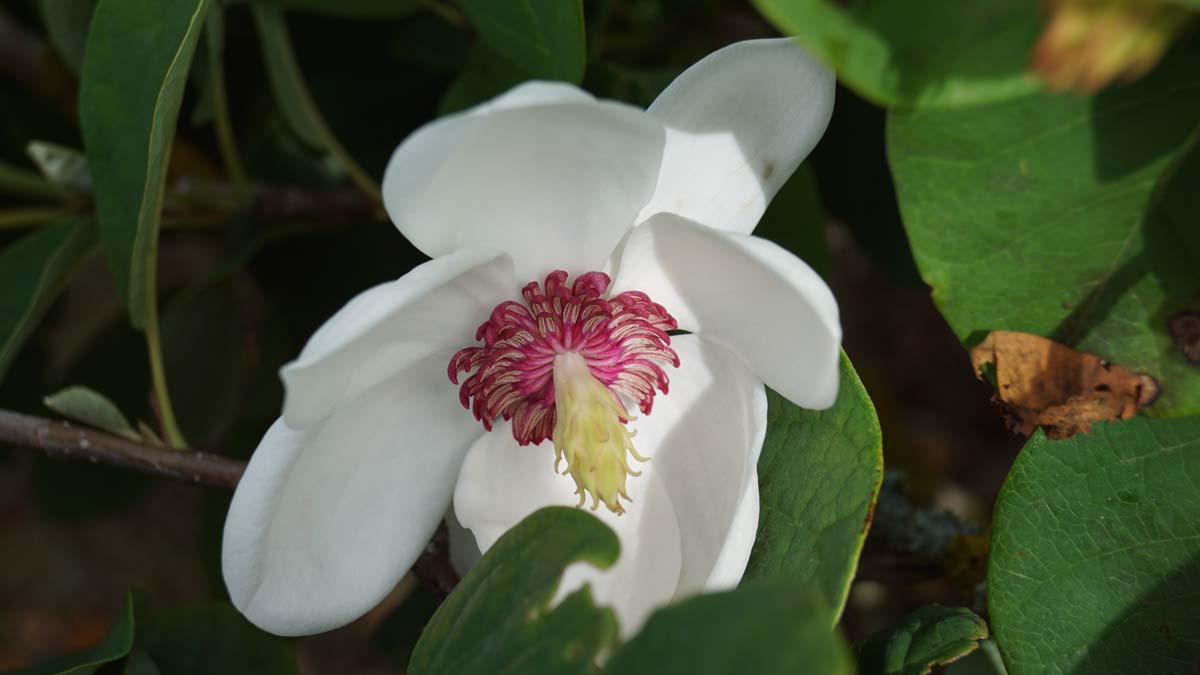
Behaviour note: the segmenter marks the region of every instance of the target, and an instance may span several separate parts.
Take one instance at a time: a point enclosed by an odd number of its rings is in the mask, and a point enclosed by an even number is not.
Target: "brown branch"
[[[0,410],[0,443],[8,443],[42,450],[50,457],[107,464],[173,479],[184,483],[231,490],[235,488],[246,467],[245,462],[210,453],[174,450],[140,443],[99,431],[75,426],[69,423]],[[437,534],[426,550],[414,563],[411,571],[439,598],[445,598],[458,582],[458,576],[448,558],[448,544],[443,530]]]
[[[51,457],[104,463],[170,478],[186,483],[228,489],[235,487],[245,468],[244,462],[208,453],[172,450],[135,442],[102,432],[75,426],[69,423],[20,414],[15,412],[0,410],[0,441],[40,449]]]

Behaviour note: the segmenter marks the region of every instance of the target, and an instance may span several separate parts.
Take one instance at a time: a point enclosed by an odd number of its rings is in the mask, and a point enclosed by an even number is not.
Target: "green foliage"
[[[141,436],[136,432],[116,405],[102,394],[83,386],[71,386],[45,397],[43,401],[46,406],[64,416],[135,441],[141,440]]]
[[[900,624],[874,634],[855,647],[859,675],[928,675],[933,667],[953,662],[977,649],[981,640],[988,636],[987,626],[983,620],[966,608],[950,608],[932,604],[909,614]]]
[[[0,162],[0,193],[16,196],[24,196],[38,200],[55,199],[65,196],[65,191],[29,170],[19,167]]]
[[[9,673],[9,675],[91,675],[104,664],[124,658],[133,647],[135,632],[134,597],[130,592],[125,598],[118,614],[105,636],[93,646],[81,652],[54,659],[32,667]]]
[[[85,220],[71,219],[47,225],[22,237],[0,253],[0,381],[27,338],[83,260],[94,247],[96,235],[93,226]]]
[[[133,324],[141,328],[154,308],[158,232],[168,162],[188,70],[203,26],[209,0],[168,0],[149,4],[136,0],[101,0],[95,9],[85,51],[79,106],[84,139],[96,189],[97,213],[105,254],[121,295],[126,299]]]
[[[89,24],[92,16],[96,0],[39,0],[39,7],[49,37],[62,60],[77,76],[81,72]]]
[[[833,407],[820,412],[798,408],[775,393],[768,391],[768,429],[759,463],[761,511],[758,533],[745,577],[782,576],[809,584],[820,590],[827,605],[833,608],[835,619],[845,602],[868,528],[882,478],[882,438],[874,408],[849,360],[842,354],[838,397]]]
[[[494,2],[490,0],[456,0],[458,4],[482,39],[495,53],[510,61],[533,78],[548,79],[579,83],[583,77],[586,58],[585,37],[582,0],[521,0],[517,2]]]
[[[445,673],[468,674],[524,673],[567,674],[591,672],[598,652],[614,643],[618,625],[612,611],[594,606],[588,586],[572,593],[553,608],[548,607],[566,565],[580,560],[604,569],[616,562],[620,546],[615,534],[591,514],[568,507],[546,507],[532,514],[502,536],[466,576],[431,619],[414,650],[408,671],[414,675]]]
[[[167,611],[152,618],[137,636],[137,643],[149,661],[164,675],[299,675],[288,641],[267,634],[252,625],[226,602],[208,606]]]
[[[911,0],[904,2],[869,0],[841,3],[830,0],[755,0],[755,4],[783,33],[792,35],[818,58],[838,72],[839,79],[866,98],[885,106],[923,109],[965,106],[998,101],[1033,92],[1038,86],[1027,70],[1032,46],[1042,24],[1036,0],[980,0],[948,3],[940,0]]]
[[[988,604],[996,637],[1011,675],[1031,673],[1156,673],[1189,672],[1194,666],[1200,635],[1200,487],[1200,418],[1157,420],[1137,418],[1123,422],[1098,424],[1090,434],[1052,442],[1040,434],[1030,440],[1015,463],[997,501],[988,579]]]
[[[1109,89],[1093,97],[1036,95],[989,107],[892,115],[889,124],[889,154],[904,220],[919,268],[945,318],[963,342],[976,343],[987,331],[1005,329],[1043,335],[1159,379],[1163,392],[1150,414],[1166,416],[1200,414],[1200,373],[1167,336],[1167,322],[1175,312],[1194,307],[1200,290],[1200,228],[1195,227],[1200,158],[1195,150],[1180,158],[1200,116],[1200,50],[1182,48],[1149,77],[1133,85]]]
[[[614,654],[603,671],[608,675],[721,675],[729,673],[753,673],[757,675],[793,675],[797,673],[848,674],[854,672],[849,654],[839,635],[830,630],[831,615],[820,593],[791,580],[761,580],[742,585],[737,590],[698,596],[657,611],[650,617],[642,631]]]

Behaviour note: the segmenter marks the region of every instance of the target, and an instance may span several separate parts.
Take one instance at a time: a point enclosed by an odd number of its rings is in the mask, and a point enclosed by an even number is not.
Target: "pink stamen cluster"
[[[497,306],[477,331],[475,339],[484,341],[484,346],[463,348],[452,357],[448,367],[449,380],[457,385],[461,373],[474,371],[460,387],[460,400],[489,431],[497,417],[513,421],[513,436],[522,445],[535,444],[551,437],[556,423],[553,371],[556,355],[574,351],[585,359],[591,374],[614,394],[636,401],[643,414],[650,414],[656,388],[666,395],[669,383],[661,362],[679,366],[679,357],[670,346],[668,331],[677,328],[676,320],[643,292],[627,291],[607,300],[603,296],[611,281],[605,273],[591,272],[580,276],[568,287],[566,272],[559,270],[548,274],[543,285],[532,281],[521,290],[526,304],[509,300]]]

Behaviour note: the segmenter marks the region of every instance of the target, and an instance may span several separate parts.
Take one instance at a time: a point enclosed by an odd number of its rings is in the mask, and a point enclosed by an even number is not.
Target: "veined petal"
[[[280,635],[304,635],[330,630],[354,620],[377,604],[396,584],[424,548],[449,505],[462,456],[482,431],[458,402],[455,388],[445,381],[448,353],[439,353],[420,362],[343,407],[312,430],[294,431],[281,419],[269,429],[251,459],[235,493],[225,524],[222,558],[223,574],[233,603],[248,619],[263,629]]]
[[[639,222],[659,212],[672,212],[709,226],[749,234],[757,224],[771,199],[814,147],[826,129],[833,110],[835,79],[833,73],[807,54],[791,39],[769,39],[740,42],[712,53],[685,71],[653,103],[648,111],[667,126],[667,143],[654,197],[641,211]]]
[[[622,517],[601,508],[594,513],[616,531],[621,541],[621,555],[613,569],[601,571],[584,564],[568,568],[558,594],[560,598],[586,583],[591,583],[597,602],[615,607],[625,636],[635,634],[649,613],[678,595],[736,584],[748,559],[757,526],[757,476],[755,466],[765,432],[766,404],[762,386],[738,359],[719,346],[703,344],[696,336],[679,336],[671,343],[680,353],[681,367],[672,371],[670,394],[657,399],[653,413],[632,421],[638,452],[651,457],[648,463],[634,465],[643,475],[627,479],[632,501]],[[504,532],[535,510],[547,505],[575,505],[578,500],[571,477],[552,473],[554,451],[549,443],[523,447],[516,445],[506,422],[481,438],[467,454],[455,492],[455,514],[485,552]]]
[[[536,280],[557,268],[579,273],[600,268],[653,192],[661,159],[665,132],[659,121],[636,108],[615,102],[599,101],[565,84],[533,83],[516,89],[498,99],[465,112],[443,118],[416,131],[397,148],[387,168],[383,185],[385,204],[393,221],[410,241],[432,258],[471,246],[497,248],[512,254],[520,281]]]
[[[359,294],[320,327],[309,340],[298,358],[281,369],[286,391],[283,417],[291,429],[304,429],[316,424],[346,403],[431,354],[473,343],[477,326],[484,321],[497,303],[520,297],[510,258],[498,250],[467,249],[424,263],[396,281],[382,284]]]
[[[645,292],[672,313],[681,329],[694,332],[735,352],[763,382],[797,405],[815,410],[830,407],[836,398],[841,329],[837,304],[828,286],[807,264],[776,244],[753,236],[721,231],[697,224],[673,214],[658,214],[632,231],[613,266],[619,267],[610,293],[635,289]]]

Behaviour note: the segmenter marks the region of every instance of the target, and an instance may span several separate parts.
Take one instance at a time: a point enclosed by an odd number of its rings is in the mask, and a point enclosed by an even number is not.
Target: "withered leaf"
[[[1051,439],[1067,438],[1081,432],[1088,432],[1095,421],[1127,419],[1154,402],[1160,392],[1156,379],[1106,362],[1096,356],[1074,350],[1048,339],[1033,334],[996,330],[970,352],[976,376],[982,377],[984,366],[994,366],[996,390],[995,400],[1006,410],[1010,427],[1027,436],[1038,426],[1042,426]]]

